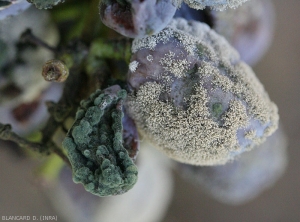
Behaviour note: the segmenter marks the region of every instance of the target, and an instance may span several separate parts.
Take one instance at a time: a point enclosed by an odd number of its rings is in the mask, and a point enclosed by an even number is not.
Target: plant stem
[[[32,33],[31,29],[26,29],[22,34],[20,39],[21,39],[22,42],[28,42],[38,46],[40,46],[49,50],[53,52],[53,53],[57,53],[58,52],[57,48],[53,47],[49,45],[48,44],[37,37]]]
[[[33,142],[31,142],[21,137],[12,131],[12,127],[8,124],[4,124],[0,123],[0,139],[4,140],[8,140],[16,143],[21,147],[26,149],[30,149],[39,153],[49,155],[51,150],[52,151],[62,158],[62,159],[67,165],[71,166],[69,160],[65,154],[52,142],[46,143],[48,144],[44,144]]]

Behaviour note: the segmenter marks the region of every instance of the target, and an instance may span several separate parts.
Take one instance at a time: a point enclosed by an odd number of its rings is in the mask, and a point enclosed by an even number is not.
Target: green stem
[[[63,152],[52,142],[46,143],[48,144],[43,144],[29,141],[21,137],[12,131],[12,127],[8,124],[4,124],[0,123],[0,139],[5,140],[11,141],[16,143],[21,147],[26,149],[30,149],[34,151],[39,153],[48,155],[51,151],[55,153],[62,158],[63,161],[70,166],[71,166],[69,160]]]

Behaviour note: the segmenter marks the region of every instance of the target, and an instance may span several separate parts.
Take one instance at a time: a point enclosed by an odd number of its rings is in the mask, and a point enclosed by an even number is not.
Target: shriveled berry
[[[198,165],[209,165],[222,164],[265,140],[265,138],[273,133],[277,127],[278,121],[277,107],[270,100],[262,85],[256,77],[250,67],[240,60],[238,53],[229,45],[225,39],[217,34],[206,25],[202,23],[192,21],[188,22],[183,19],[176,19],[171,22],[169,26],[156,35],[134,40],[132,48],[131,68],[128,74],[128,83],[133,93],[128,97],[127,106],[130,114],[137,124],[140,132],[161,150],[165,152],[168,156],[180,162]]]
[[[137,133],[134,123],[127,119],[124,120],[123,102],[127,94],[125,90],[121,90],[120,86],[114,85],[102,91],[99,90],[94,93],[86,100],[81,101],[81,105],[77,112],[75,121],[63,142],[63,146],[67,151],[72,166],[74,182],[83,184],[86,190],[98,196],[107,196],[121,194],[126,192],[133,187],[137,180],[137,168],[134,163],[138,150]],[[129,125],[122,125],[128,123]]]

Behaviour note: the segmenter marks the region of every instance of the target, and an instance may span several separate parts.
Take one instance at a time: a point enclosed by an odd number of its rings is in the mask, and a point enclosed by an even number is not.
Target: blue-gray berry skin
[[[27,0],[28,2],[33,4],[39,9],[51,9],[51,8],[59,3],[64,2],[64,0]]]
[[[286,138],[281,128],[279,128],[273,135],[267,138],[266,142],[256,147],[250,151],[242,154],[235,160],[224,165],[218,166],[194,166],[183,164],[178,164],[178,167],[184,177],[192,182],[197,186],[205,191],[216,199],[223,203],[235,205],[242,204],[251,200],[257,196],[266,189],[273,185],[283,173],[287,164],[287,156],[286,149],[287,147]]]
[[[183,3],[180,8],[176,12],[174,17],[180,17],[189,20],[193,20],[203,22],[207,24],[218,33],[224,37],[239,53],[242,60],[251,66],[257,63],[265,53],[269,47],[272,39],[274,27],[274,11],[272,3],[272,0],[250,0],[236,9],[228,9],[224,11],[216,11],[208,9],[200,10],[192,9]]]
[[[168,26],[158,34],[134,40],[132,48],[133,53],[129,67],[128,78],[128,83],[132,91],[127,100],[129,113],[136,123],[140,132],[156,146],[170,157],[180,162],[197,165],[210,165],[223,164],[264,141],[266,137],[274,132],[278,124],[278,118],[277,107],[269,98],[265,90],[249,66],[240,60],[238,53],[230,46],[226,40],[203,23],[181,19],[175,19]]]
[[[103,23],[109,27],[113,29],[119,33],[127,37],[134,38],[139,38],[156,33],[160,31],[167,26],[167,24],[171,21],[179,4],[172,0],[162,0],[158,1],[148,0],[141,1],[139,0],[135,0],[125,1],[121,4],[122,1],[113,0],[109,1],[104,0],[100,2],[100,16]]]
[[[215,23],[213,27],[215,31],[225,37],[232,46],[239,52],[242,59],[248,64],[253,65],[259,61],[266,52],[269,47],[272,40],[274,28],[274,17],[273,0],[251,0],[236,9],[230,9],[220,12],[212,11]]]
[[[133,162],[138,152],[137,135],[134,125],[124,126],[128,121],[124,116],[123,102],[127,94],[125,90],[121,90],[119,86],[115,85],[102,91],[98,90],[90,96],[87,100],[83,100],[79,109],[76,115],[75,121],[63,142],[63,146],[67,151],[73,170],[73,179],[75,183],[82,183],[87,191],[99,196],[105,196],[116,195],[124,193],[133,187],[137,180],[137,168]]]
[[[31,5],[25,0],[15,0],[3,1],[1,0],[0,3],[0,20],[4,19],[10,16],[13,16],[17,15],[28,8]]]
[[[187,20],[193,20],[205,23],[209,25],[211,27],[213,27],[214,22],[212,14],[210,9],[198,10],[191,8],[185,3],[183,2],[180,7],[181,8],[178,8],[174,16],[174,18],[183,18]]]

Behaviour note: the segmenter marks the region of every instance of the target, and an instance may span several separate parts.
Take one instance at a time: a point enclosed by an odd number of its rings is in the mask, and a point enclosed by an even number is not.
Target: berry
[[[190,8],[185,4],[182,4],[181,8],[177,10],[175,17],[180,17],[185,19],[198,21],[206,23],[218,33],[226,38],[231,45],[239,52],[241,59],[248,64],[253,65],[258,62],[267,50],[271,42],[274,26],[274,13],[272,1],[268,0],[252,0],[235,9],[230,9],[223,11],[214,11],[209,9],[201,10],[197,10]]]
[[[283,173],[287,164],[287,155],[286,151],[287,145],[285,136],[281,128],[279,129],[262,144],[256,147],[249,152],[241,154],[240,157],[233,161],[221,166],[193,166],[184,164],[180,164],[179,167],[185,177],[193,182],[208,193],[218,200],[225,203],[235,205],[244,203],[256,197],[263,191],[273,185]]]
[[[235,10],[231,9],[225,11],[219,12],[213,11],[212,15],[214,18],[214,25],[213,27],[216,32],[224,36],[233,47],[239,52],[242,59],[248,64],[253,65],[259,61],[268,49],[272,39],[274,26],[274,12],[273,5],[271,0],[251,0]]]
[[[98,196],[105,196],[116,195],[124,193],[133,187],[137,180],[137,167],[133,164],[138,151],[137,133],[134,123],[128,119],[129,117],[124,118],[123,102],[126,96],[126,91],[121,89],[117,84],[102,91],[98,90],[94,93],[86,100],[81,101],[81,107],[77,110],[75,121],[63,142],[63,146],[67,151],[72,166],[74,182],[83,184],[86,190]]]
[[[171,20],[177,8],[179,3],[176,3],[172,0],[163,0],[159,1],[147,0],[142,1],[138,0],[125,1],[117,0],[113,0],[109,1],[101,1],[100,6],[100,15],[101,19],[104,24],[118,32],[123,35],[132,38],[139,38],[156,33],[160,31],[167,26],[167,25]]]
[[[2,20],[10,16],[14,16],[17,15],[28,8],[31,5],[25,0],[17,0],[9,1],[5,0],[7,1],[0,1],[0,20]]]

